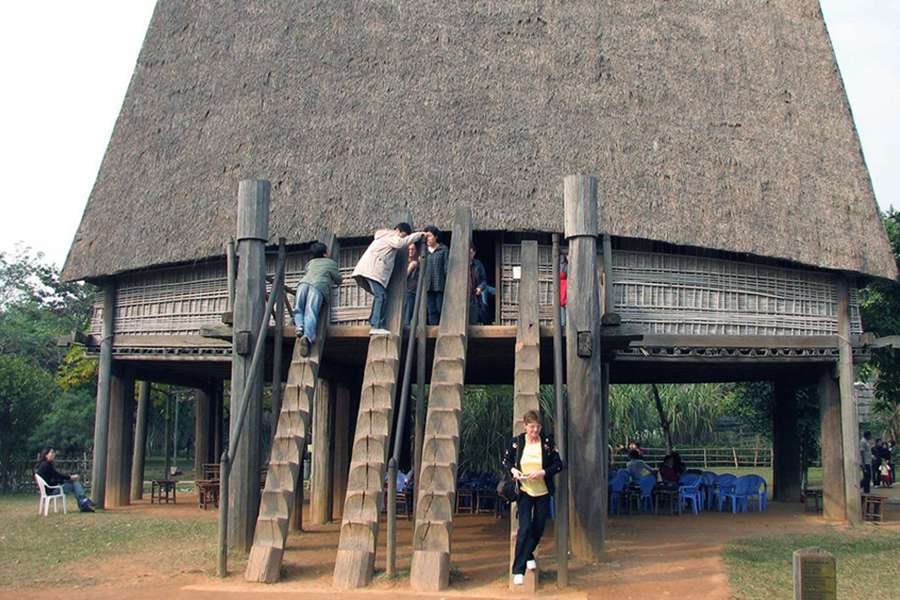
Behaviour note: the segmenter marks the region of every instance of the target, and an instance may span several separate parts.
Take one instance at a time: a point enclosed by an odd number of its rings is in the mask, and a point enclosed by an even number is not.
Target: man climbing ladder
[[[317,321],[322,305],[327,303],[330,297],[332,285],[340,285],[342,279],[336,261],[332,259],[325,245],[319,242],[314,242],[310,248],[312,258],[306,266],[306,273],[298,285],[293,316],[297,331],[299,352],[302,357],[308,357],[311,345],[315,342],[317,328]]]

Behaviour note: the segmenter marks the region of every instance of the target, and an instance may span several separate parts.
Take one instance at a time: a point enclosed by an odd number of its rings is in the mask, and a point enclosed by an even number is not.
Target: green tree
[[[0,463],[8,466],[14,458],[30,456],[28,441],[37,423],[37,416],[42,414],[56,390],[51,374],[22,357],[0,354]]]
[[[873,349],[871,362],[863,371],[863,375],[874,379],[876,388],[876,400],[873,407],[877,420],[872,429],[880,429],[883,435],[887,435],[895,438],[900,437],[900,350],[889,348]],[[896,281],[874,280],[860,290],[859,301],[864,330],[875,333],[879,337],[900,335],[900,286]],[[900,265],[900,213],[891,210],[881,216],[894,253],[895,259]]]

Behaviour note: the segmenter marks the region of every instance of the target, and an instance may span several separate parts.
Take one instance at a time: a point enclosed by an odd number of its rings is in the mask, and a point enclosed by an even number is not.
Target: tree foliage
[[[871,424],[873,429],[879,430],[882,436],[900,438],[900,350],[889,348],[873,349],[871,361],[863,372],[876,382],[876,400],[873,406],[876,422]],[[860,290],[859,301],[864,330],[875,333],[878,337],[900,335],[900,285],[895,281],[875,280]],[[891,210],[881,216],[894,253],[895,258],[900,265],[900,213]]]

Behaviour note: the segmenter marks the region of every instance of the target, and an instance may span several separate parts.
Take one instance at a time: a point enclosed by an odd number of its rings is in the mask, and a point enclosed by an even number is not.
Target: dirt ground
[[[367,590],[354,593],[340,592],[330,587],[338,538],[338,524],[310,528],[301,534],[291,534],[285,558],[282,582],[271,585],[246,583],[242,577],[244,562],[230,561],[230,576],[223,581],[213,576],[214,558],[173,564],[163,547],[102,562],[88,558],[68,568],[74,575],[70,584],[51,589],[0,589],[0,598],[34,598],[40,600],[73,597],[136,600],[163,598],[168,600],[228,598],[309,599],[358,598],[516,598],[525,596],[508,591],[506,574],[509,546],[509,523],[489,515],[459,515],[455,526],[450,590],[434,594],[416,594],[409,589],[407,576],[411,554],[411,522],[398,521],[398,568],[402,577],[396,582],[378,576]],[[544,537],[538,563],[543,571],[540,596],[547,597],[624,600],[649,598],[726,599],[732,596],[721,554],[725,545],[734,539],[789,533],[820,533],[836,527],[819,516],[804,512],[802,506],[770,502],[768,512],[740,514],[716,513],[677,516],[618,516],[610,518],[605,559],[597,565],[570,562],[570,589],[556,588],[553,531],[551,525]],[[144,502],[117,510],[216,521],[216,512],[200,510],[192,496],[180,496],[178,505],[158,506]],[[882,527],[900,530],[900,505],[892,504]],[[384,526],[375,571],[384,571]],[[897,488],[890,493],[900,499]]]

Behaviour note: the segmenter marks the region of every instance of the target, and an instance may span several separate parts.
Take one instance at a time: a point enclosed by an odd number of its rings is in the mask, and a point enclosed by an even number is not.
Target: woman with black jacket
[[[42,450],[39,456],[39,462],[35,469],[35,473],[42,478],[48,486],[62,485],[63,491],[69,493],[74,493],[76,497],[77,503],[81,512],[94,512],[93,507],[93,502],[86,496],[77,474],[66,474],[58,472],[53,465],[56,455],[55,450],[49,447]]]
[[[503,464],[519,483],[520,492],[517,503],[518,507],[517,515],[519,526],[516,539],[515,555],[512,567],[513,583],[517,585],[523,584],[525,569],[536,569],[536,562],[533,554],[538,545],[543,532],[550,509],[550,500],[554,492],[553,476],[564,468],[563,464],[555,447],[552,437],[542,435],[540,416],[536,411],[527,411],[524,416],[524,433],[512,438],[504,455]]]

